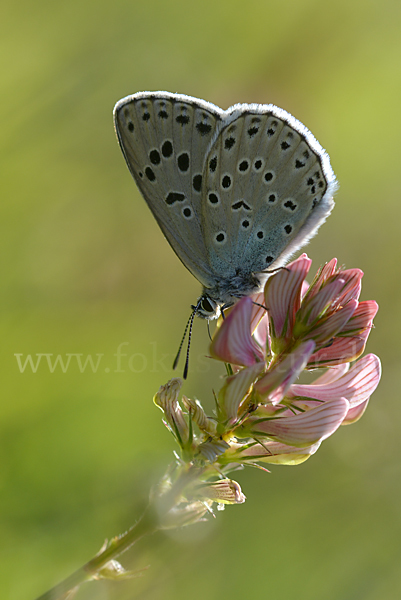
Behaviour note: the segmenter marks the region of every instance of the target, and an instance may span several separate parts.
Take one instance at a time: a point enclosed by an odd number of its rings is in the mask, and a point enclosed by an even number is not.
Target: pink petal
[[[292,446],[304,447],[309,446],[317,441],[321,441],[332,435],[341,424],[347,414],[349,407],[349,402],[344,398],[333,400],[303,413],[294,416],[265,421],[254,425],[253,429],[256,435],[259,432],[272,437],[276,440]]]
[[[268,317],[267,312],[259,323],[257,327],[253,333],[254,338],[261,347],[266,349],[266,354],[269,355],[271,351],[270,346],[270,339],[268,335],[269,329]]]
[[[360,294],[361,288],[361,280],[364,274],[360,269],[347,269],[340,272],[341,278],[345,280],[345,283],[342,295],[341,296],[341,304],[344,305],[351,299],[358,299]]]
[[[252,385],[263,370],[265,365],[262,361],[247,368],[243,369],[238,373],[226,379],[225,385],[224,385],[219,394],[219,405],[222,411],[221,420],[228,421],[228,424],[232,425],[237,418],[239,406]]]
[[[264,293],[260,291],[260,293],[252,295],[251,298],[253,302],[250,328],[252,333],[254,332],[260,322],[267,314],[267,310],[264,306]]]
[[[326,402],[336,398],[344,397],[349,401],[351,409],[356,406],[364,402],[369,398],[376,388],[379,382],[381,374],[381,367],[379,358],[373,354],[368,354],[354,364],[348,372],[338,379],[330,383],[317,385],[316,384],[306,385],[292,385],[287,397],[293,397],[297,396],[317,399]]]
[[[309,289],[310,286],[309,285],[306,281],[303,281],[301,289],[301,298],[304,298]]]
[[[267,280],[265,287],[265,304],[269,312],[269,318],[272,325],[272,336],[277,337],[290,336],[296,312],[300,307],[302,285],[311,265],[311,261],[306,254],[302,254],[297,260],[291,263]]]
[[[365,411],[369,402],[369,398],[362,403],[357,406],[350,408],[342,424],[343,425],[347,425],[352,424],[356,422],[361,418]]]
[[[320,442],[314,444],[305,448],[300,448],[273,441],[263,441],[263,445],[259,443],[250,446],[241,451],[241,445],[237,445],[237,455],[235,459],[236,462],[244,462],[249,460],[266,462],[271,464],[292,465],[300,464],[306,460],[318,450]],[[226,453],[230,456],[231,450]]]
[[[374,301],[364,301],[359,303],[357,308],[347,324],[344,327],[342,333],[348,332],[353,333],[359,332],[372,325],[373,318],[374,318],[378,310],[378,304]]]
[[[178,378],[173,378],[166,384],[161,386],[153,399],[154,403],[164,412],[168,427],[176,437],[179,440],[183,443],[187,442],[190,438],[190,434],[187,422],[184,416],[182,409],[178,400],[179,393],[183,383],[182,379]]]
[[[251,336],[250,325],[253,304],[250,297],[245,297],[240,300],[232,309],[228,315],[224,320],[214,336],[210,348],[210,352],[213,357],[235,365],[250,366],[256,363],[264,360],[263,353]]]
[[[309,289],[308,295],[310,299],[315,296],[321,289],[326,282],[336,271],[337,259],[333,258],[320,269],[316,275]]]
[[[299,345],[292,353],[288,355],[279,363],[275,366],[255,384],[254,389],[262,398],[264,402],[268,401],[273,404],[277,404],[282,400],[290,386],[304,369],[315,348],[315,344],[311,339]]]
[[[329,367],[338,364],[355,360],[362,354],[365,348],[367,339],[371,329],[367,329],[357,336],[347,337],[336,337],[332,343],[326,347],[320,349],[311,356],[308,363],[308,367]]]
[[[313,329],[311,331],[306,337],[309,338],[314,339],[317,344],[321,344],[331,339],[342,332],[345,327],[357,308],[358,304],[358,300],[351,299],[345,306],[336,310],[335,312],[331,314]]]
[[[333,366],[329,368],[320,376],[313,382],[313,385],[325,385],[332,382],[337,380],[349,370],[349,363],[344,363],[342,364]]]
[[[197,498],[210,500],[214,502],[226,504],[239,504],[245,502],[246,498],[237,482],[229,479],[220,479],[220,480],[208,483],[201,483],[197,486],[194,486],[191,491],[194,495]]]
[[[344,280],[340,279],[335,279],[326,285],[310,299],[307,297],[302,303],[300,310],[299,310],[296,318],[304,322],[308,325],[312,325],[321,314],[337,299],[340,292],[344,285]]]

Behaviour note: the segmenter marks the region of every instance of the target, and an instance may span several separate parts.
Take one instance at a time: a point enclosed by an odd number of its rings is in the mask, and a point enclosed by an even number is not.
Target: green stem
[[[39,600],[56,600],[61,598],[69,592],[83,583],[94,579],[99,571],[111,560],[130,548],[133,544],[141,538],[157,531],[158,527],[151,510],[147,509],[139,521],[125,533],[113,539],[104,551],[97,555],[61,582],[36,599]]]
[[[184,488],[200,476],[202,471],[189,464],[182,465],[170,490],[161,496],[156,493],[139,521],[125,533],[112,539],[105,549],[64,580],[42,595],[36,600],[57,600],[64,597],[75,588],[79,587],[82,583],[96,579],[100,571],[107,563],[127,550],[137,541],[146,535],[150,535],[163,527],[164,516],[180,501]]]

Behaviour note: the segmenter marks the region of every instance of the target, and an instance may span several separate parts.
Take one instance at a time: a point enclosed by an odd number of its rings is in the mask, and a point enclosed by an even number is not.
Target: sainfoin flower
[[[354,423],[361,418],[380,379],[381,368],[379,359],[373,353],[362,357],[378,306],[374,301],[359,301],[363,273],[358,269],[339,269],[335,259],[323,265],[309,285],[305,282],[312,264],[305,254],[269,277],[263,291],[254,296],[241,298],[224,316],[212,340],[210,351],[212,357],[226,363],[227,375],[220,390],[214,393],[215,411],[208,415],[199,400],[181,395],[182,379],[173,378],[155,394],[154,402],[163,411],[165,424],[174,437],[180,449],[164,475],[151,491],[148,505],[141,519],[124,534],[106,541],[100,552],[79,571],[51,590],[51,597],[65,597],[66,589],[74,593],[82,582],[97,579],[121,579],[138,576],[140,572],[126,571],[115,558],[144,535],[197,523],[214,511],[214,504],[220,511],[228,504],[242,504],[246,499],[239,484],[227,475],[245,464],[256,465],[265,470],[264,464],[296,465],[306,460],[318,450],[322,442],[341,426]],[[318,371],[313,383],[303,383],[299,376],[310,370]]]
[[[240,464],[270,463],[293,465],[303,462],[317,451],[321,443],[341,426],[356,422],[365,411],[371,395],[378,385],[381,371],[379,358],[372,354],[359,358],[363,352],[378,308],[375,301],[359,301],[363,273],[358,269],[339,269],[335,259],[323,265],[309,286],[306,282],[312,261],[304,254],[269,278],[262,293],[239,300],[224,316],[212,340],[210,353],[213,358],[227,363],[228,375],[215,397],[216,409],[214,415],[206,415],[199,401],[183,397],[181,402],[186,412],[180,408],[178,397],[181,382],[177,379],[162,387],[154,399],[165,412],[166,420],[181,447],[181,457],[201,469],[203,483],[187,487],[184,497],[190,502],[202,496],[204,502],[239,503],[246,500],[237,483],[227,478],[227,473]],[[306,384],[298,382],[303,371],[319,370],[314,382]]]
[[[242,298],[232,309],[218,330],[211,344],[212,357],[232,364],[235,374],[229,377],[219,396],[220,413],[235,440],[219,461],[262,461],[291,464],[304,460],[316,451],[321,442],[336,431],[340,425],[353,423],[361,417],[373,392],[378,385],[381,369],[379,360],[373,353],[355,361],[363,352],[378,307],[375,301],[359,301],[363,273],[358,269],[337,269],[337,261],[333,259],[319,270],[309,287],[306,281],[311,265],[310,259],[304,254],[267,280],[263,293],[256,298]],[[313,384],[301,385],[296,382],[302,372],[320,367],[327,369]]]

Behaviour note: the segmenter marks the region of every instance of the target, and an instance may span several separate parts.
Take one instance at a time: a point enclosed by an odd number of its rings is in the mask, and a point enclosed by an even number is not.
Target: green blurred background
[[[112,122],[112,107],[119,98],[141,90],[166,90],[201,97],[225,108],[237,102],[277,103],[306,124],[329,153],[340,184],[334,212],[307,249],[315,268],[335,255],[347,267],[361,267],[365,273],[362,299],[376,299],[381,306],[367,348],[383,359],[384,378],[361,422],[337,432],[310,461],[296,468],[273,467],[270,476],[251,468],[237,475],[247,499],[246,505],[231,507],[208,524],[195,526],[172,536],[159,534],[138,544],[121,559],[128,568],[152,567],[141,579],[118,584],[98,582],[81,589],[76,600],[264,598],[308,600],[390,600],[401,596],[400,426],[399,373],[400,296],[399,255],[401,235],[400,167],[401,97],[401,3],[396,0],[323,2],[318,0],[205,0],[201,3],[178,0],[33,2],[22,1],[3,6],[1,48],[1,127],[2,361],[0,423],[1,468],[0,598],[31,600],[93,556],[106,538],[126,530],[141,513],[149,489],[171,460],[174,444],[151,400],[157,388],[172,376],[170,366],[187,317],[201,287],[171,252],[132,180],[116,142]],[[197,320],[192,351],[192,371],[183,391],[212,407],[212,388],[217,388],[222,370],[205,360],[208,339],[205,324]],[[15,355],[39,354],[101,356],[99,370],[79,372],[75,357],[64,374],[58,365],[52,374],[43,359],[36,372],[19,370]],[[118,370],[114,355],[121,344],[122,360]]]

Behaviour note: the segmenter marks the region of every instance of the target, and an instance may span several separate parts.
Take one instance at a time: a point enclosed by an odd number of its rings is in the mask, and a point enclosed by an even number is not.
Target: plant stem
[[[106,549],[97,555],[61,582],[36,599],[39,600],[56,600],[62,597],[82,583],[95,579],[100,569],[105,566],[108,562],[128,549],[137,541],[146,535],[154,533],[158,528],[156,519],[154,518],[153,511],[148,508],[139,521],[125,533],[111,540]]]
[[[128,549],[137,541],[146,535],[149,535],[164,527],[164,519],[169,511],[179,503],[184,488],[200,476],[202,471],[188,464],[179,466],[174,483],[169,491],[161,495],[154,493],[148,506],[139,521],[125,533],[112,539],[105,549],[64,580],[36,599],[39,600],[57,600],[67,598],[67,594],[85,582],[102,578],[99,572],[110,560],[114,559]]]

